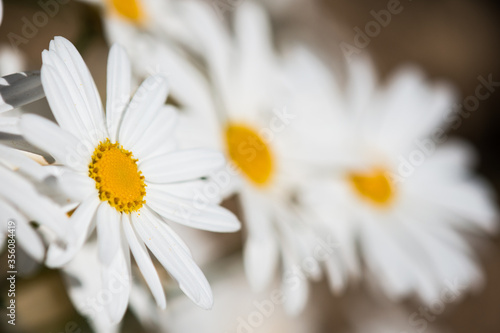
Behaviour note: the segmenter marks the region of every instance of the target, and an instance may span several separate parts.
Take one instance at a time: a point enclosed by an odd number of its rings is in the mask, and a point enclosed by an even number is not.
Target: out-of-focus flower
[[[207,67],[208,80],[201,75],[187,75],[188,70],[180,81],[186,82],[190,80],[193,94],[192,99],[183,101],[185,112],[181,118],[183,142],[189,142],[192,146],[204,143],[225,151],[231,163],[212,175],[212,185],[203,198],[208,201],[214,192],[227,196],[237,193],[242,204],[242,213],[245,219],[248,233],[244,251],[245,266],[250,283],[255,290],[262,290],[270,284],[281,260],[283,271],[283,290],[286,299],[285,306],[288,312],[295,314],[302,310],[307,300],[308,284],[300,278],[305,274],[312,278],[318,278],[321,270],[310,249],[316,240],[305,224],[295,212],[293,194],[299,184],[304,180],[297,164],[295,147],[298,141],[307,140],[304,136],[294,137],[295,127],[302,121],[301,116],[287,108],[289,103],[288,84],[283,79],[281,60],[273,48],[269,18],[260,6],[250,1],[242,2],[234,13],[234,36],[208,4],[197,1],[185,1],[184,8],[186,27],[192,30],[198,41],[198,56]],[[301,264],[304,257],[310,257],[308,272],[304,273]],[[302,115],[308,113],[303,109]]]
[[[89,71],[75,47],[63,37],[56,37],[50,44],[50,49],[43,52],[42,83],[53,113],[60,126],[34,115],[25,115],[21,120],[21,130],[28,141],[51,154],[55,158],[61,173],[61,184],[79,205],[70,219],[71,228],[67,236],[70,243],[65,250],[52,243],[49,249],[47,262],[48,266],[62,266],[74,257],[96,225],[101,266],[102,287],[112,290],[116,275],[122,278],[123,288],[113,293],[104,307],[111,323],[120,321],[128,304],[130,289],[130,266],[129,247],[159,306],[165,308],[166,302],[162,285],[148,252],[147,247],[178,283],[183,292],[202,308],[211,308],[213,300],[210,287],[205,277],[192,258],[189,249],[166,223],[172,221],[201,229],[220,232],[237,231],[241,226],[232,213],[214,204],[197,205],[193,198],[206,182],[201,179],[224,164],[223,155],[217,152],[199,149],[178,151],[172,137],[177,112],[173,108],[164,106],[168,91],[167,80],[160,75],[149,77],[139,88],[130,101],[130,67],[127,55],[118,45],[112,47],[108,61],[107,109],[105,114],[97,90]]]
[[[50,170],[43,167],[20,151],[0,145],[0,202],[0,248],[4,249],[5,243],[14,244],[7,249],[15,251],[15,241],[19,242],[20,247],[32,258],[39,262],[43,261],[45,254],[45,246],[41,236],[36,229],[31,226],[29,222],[36,222],[47,236],[60,238],[64,236],[67,225],[67,218],[62,208],[44,193],[43,189],[47,187],[45,183],[55,179]],[[17,268],[10,267],[9,270],[15,271]]]
[[[303,106],[324,112],[316,126],[315,134],[318,139],[309,159],[316,179],[308,183],[305,191],[300,193],[299,201],[310,208],[310,225],[320,233],[332,233],[337,237],[340,247],[338,256],[332,256],[326,265],[331,286],[335,290],[341,289],[350,276],[360,277],[360,261],[366,263],[367,281],[379,287],[393,300],[415,293],[427,304],[438,298],[441,292],[450,284],[460,284],[462,293],[479,285],[482,281],[482,274],[472,250],[461,232],[494,232],[497,228],[497,212],[493,203],[489,186],[471,172],[473,151],[466,144],[447,140],[446,130],[456,96],[446,84],[429,84],[420,71],[410,68],[398,71],[385,86],[378,85],[371,63],[363,59],[350,64],[347,88],[343,91],[330,76],[326,75],[327,69],[318,62],[307,71],[317,79],[302,87],[312,93],[303,102]]]
[[[105,32],[110,44],[117,43],[123,44],[130,53],[132,59],[142,54],[138,52],[142,47],[134,50],[133,47],[127,47],[137,43],[140,45],[147,44],[153,47],[150,39],[153,38],[156,43],[159,41],[165,42],[167,38],[170,40],[187,46],[192,45],[193,39],[190,32],[184,25],[182,18],[182,9],[183,1],[173,0],[80,0],[100,7],[105,28]],[[142,56],[148,56],[143,53]]]

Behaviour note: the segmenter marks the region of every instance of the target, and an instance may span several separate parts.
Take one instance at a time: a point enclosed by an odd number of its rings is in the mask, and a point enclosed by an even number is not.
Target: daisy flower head
[[[309,101],[310,105],[324,114],[315,132],[326,140],[317,143],[317,155],[309,159],[316,176],[300,195],[301,207],[309,207],[311,225],[319,232],[329,232],[335,235],[341,245],[339,254],[328,261],[326,266],[332,290],[340,290],[350,277],[359,277],[364,271],[367,281],[392,299],[415,295],[428,304],[434,301],[449,284],[457,284],[469,289],[481,285],[482,275],[471,248],[464,236],[463,231],[485,233],[497,230],[497,212],[488,185],[472,173],[473,150],[464,143],[449,138],[445,131],[452,120],[450,115],[456,101],[456,94],[450,86],[444,83],[429,83],[418,69],[406,68],[397,72],[383,85],[377,82],[374,69],[368,59],[359,59],[349,64],[346,88],[342,89],[332,77],[322,75],[327,69],[319,62],[309,70],[324,79],[308,89],[314,89],[316,98]]]
[[[68,262],[79,250],[96,226],[103,288],[112,288],[114,276],[129,276],[130,268],[129,248],[160,308],[167,306],[161,282],[147,250],[148,248],[176,281],[185,294],[201,307],[211,308],[212,296],[208,282],[194,261],[188,248],[167,224],[172,221],[196,228],[219,232],[233,232],[241,228],[234,214],[215,204],[197,204],[194,199],[196,191],[205,185],[204,177],[224,163],[223,155],[215,151],[200,149],[178,150],[172,135],[176,120],[176,111],[165,103],[169,87],[166,79],[160,75],[151,76],[143,82],[129,102],[123,104],[124,96],[130,96],[130,65],[127,55],[119,45],[111,47],[108,60],[106,113],[104,112],[97,89],[88,69],[75,47],[63,37],[56,37],[42,55],[43,64],[41,72],[42,82],[49,104],[59,125],[33,115],[24,115],[20,125],[26,139],[52,155],[60,169],[62,186],[79,205],[70,218],[70,230],[66,236],[70,244],[64,249],[54,244],[49,247],[47,262],[48,266],[61,266]],[[114,324],[121,319],[128,304],[130,281],[122,278],[124,286],[120,292],[114,293],[105,305],[110,321]]]
[[[290,94],[283,75],[282,60],[274,49],[270,21],[264,9],[254,1],[244,1],[235,11],[231,26],[222,21],[208,4],[197,1],[184,1],[184,17],[186,24],[197,38],[198,51],[197,55],[207,67],[207,77],[190,77],[200,97],[187,104],[182,123],[186,129],[181,132],[184,141],[194,145],[204,142],[224,151],[230,163],[213,177],[216,187],[223,196],[236,194],[241,203],[247,234],[244,250],[245,271],[254,290],[261,291],[273,281],[281,263],[284,271],[282,289],[286,297],[285,308],[289,313],[296,314],[302,310],[306,302],[308,291],[308,283],[291,284],[289,275],[301,262],[302,258],[312,256],[309,244],[315,241],[314,236],[296,213],[293,200],[293,192],[304,177],[296,162],[296,146],[305,137],[296,135],[295,127],[302,122],[304,113],[298,113],[289,108]],[[316,262],[306,274],[312,278],[319,278],[320,269]],[[210,99],[202,106],[197,103],[208,95]]]
[[[64,236],[67,219],[63,209],[58,203],[46,195],[44,189],[54,178],[51,172],[40,165],[21,151],[0,145],[0,194],[0,248],[4,249],[7,242],[9,252],[15,248],[15,241],[33,259],[39,262],[43,262],[45,255],[45,245],[40,231],[50,237],[59,239]],[[35,229],[30,223],[33,221],[40,227]],[[18,268],[10,267],[13,271]]]

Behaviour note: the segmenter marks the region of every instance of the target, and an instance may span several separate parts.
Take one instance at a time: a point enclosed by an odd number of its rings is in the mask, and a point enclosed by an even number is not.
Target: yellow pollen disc
[[[238,166],[248,179],[249,179],[255,184],[261,186],[267,185],[272,176],[273,170],[273,160],[270,149],[259,134],[251,128],[244,125],[230,124],[226,128],[225,136],[228,153],[232,161]]]
[[[140,3],[141,0],[110,0],[111,5],[115,12],[116,12],[121,16],[135,23],[140,23],[143,21],[144,15],[143,9]]]
[[[100,199],[107,202],[118,211],[124,213],[130,213],[139,210],[145,202],[146,186],[142,172],[138,170],[137,160],[133,158],[132,153],[124,149],[117,143],[111,143],[108,138],[105,142],[101,142],[95,150],[92,157],[92,161],[89,166],[89,176],[95,180],[96,186],[99,192]]]
[[[369,173],[351,173],[348,178],[359,196],[368,201],[378,206],[386,206],[391,203],[394,197],[394,189],[389,179],[384,171],[380,169],[376,169]]]

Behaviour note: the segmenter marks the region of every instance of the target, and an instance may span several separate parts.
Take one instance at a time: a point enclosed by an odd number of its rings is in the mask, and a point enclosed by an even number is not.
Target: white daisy
[[[245,268],[250,282],[254,290],[262,290],[271,283],[281,259],[284,272],[291,273],[301,262],[302,258],[311,256],[310,243],[315,241],[313,235],[295,213],[292,201],[292,192],[302,179],[295,162],[295,146],[303,137],[296,137],[294,127],[302,121],[302,116],[287,109],[291,97],[288,93],[288,84],[284,82],[280,59],[273,49],[269,19],[263,9],[254,2],[246,1],[240,4],[234,14],[234,37],[208,4],[196,1],[184,1],[184,17],[187,28],[191,29],[197,38],[199,51],[197,55],[208,67],[208,82],[201,76],[187,76],[181,82],[191,80],[196,98],[186,101],[184,123],[186,129],[181,132],[183,139],[193,145],[203,142],[226,152],[231,164],[212,175],[215,190],[226,196],[235,193],[239,194],[248,234],[244,251]],[[283,288],[286,295],[286,309],[291,313],[298,313],[306,303],[308,288],[307,283],[293,284],[288,282],[290,277],[285,274],[283,278]],[[316,263],[307,274],[314,278],[319,278],[320,268]]]
[[[40,225],[41,229],[61,238],[65,233],[65,228],[67,218],[62,208],[43,193],[46,183],[55,177],[46,169],[20,151],[0,145],[0,193],[0,249],[4,249],[7,242],[15,245],[9,246],[8,250],[16,251],[15,242],[33,259],[39,262],[43,261],[45,254],[45,245],[39,232],[31,226],[29,222],[35,222]],[[8,270],[16,271],[17,267]]]
[[[60,266],[69,261],[81,247],[96,225],[100,257],[102,265],[102,287],[113,289],[113,276],[123,276],[124,289],[111,295],[105,307],[111,323],[116,323],[121,319],[127,306],[130,288],[129,274],[130,268],[129,247],[160,308],[166,307],[165,295],[158,275],[149,256],[148,248],[178,283],[185,294],[202,308],[212,307],[212,294],[204,275],[194,262],[187,247],[169,227],[167,220],[210,231],[231,232],[240,229],[239,223],[232,213],[214,204],[195,204],[195,193],[203,189],[205,182],[202,178],[225,163],[221,153],[198,149],[178,151],[172,139],[172,132],[175,125],[176,112],[173,108],[164,106],[168,91],[167,79],[159,75],[148,77],[128,103],[122,103],[130,91],[130,65],[125,53],[117,44],[111,48],[108,63],[107,109],[105,114],[95,85],[88,69],[74,46],[62,37],[56,37],[50,44],[49,50],[43,51],[42,82],[49,104],[60,127],[45,119],[27,114],[21,120],[21,129],[27,140],[50,153],[60,165],[62,184],[80,204],[70,219],[71,230],[67,237],[74,241],[64,250],[54,244],[49,248],[47,265]]]
[[[399,71],[389,79],[386,85],[378,85],[373,69],[368,61],[362,60],[350,64],[346,90],[342,90],[319,61],[308,70],[317,79],[304,89],[312,91],[313,98],[304,99],[303,105],[321,112],[315,130],[318,140],[309,158],[316,179],[309,182],[299,199],[304,205],[310,207],[310,225],[319,233],[334,233],[340,242],[340,255],[329,260],[326,266],[332,288],[339,291],[350,276],[361,276],[361,262],[365,263],[369,282],[380,287],[392,300],[414,293],[427,303],[436,299],[447,283],[456,283],[469,289],[480,284],[482,275],[471,249],[460,231],[493,232],[496,228],[497,211],[492,201],[489,187],[471,172],[471,149],[461,142],[448,141],[445,132],[455,100],[454,92],[446,84],[429,84],[418,70],[410,68]]]

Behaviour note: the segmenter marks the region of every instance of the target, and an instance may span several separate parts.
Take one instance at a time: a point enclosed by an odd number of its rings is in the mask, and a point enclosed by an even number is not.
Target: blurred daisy
[[[0,145],[0,193],[0,248],[4,249],[8,241],[9,245],[13,238],[25,252],[33,259],[39,262],[43,261],[45,254],[45,246],[41,234],[29,224],[35,221],[48,236],[62,237],[65,233],[65,228],[67,224],[67,218],[62,208],[43,193],[46,183],[55,177],[46,169],[20,151]],[[15,271],[18,267],[8,269]]]
[[[298,199],[310,208],[310,224],[321,233],[328,232],[336,235],[341,245],[339,256],[331,258],[326,265],[332,288],[339,291],[350,276],[360,276],[360,261],[366,263],[368,281],[382,289],[393,300],[414,293],[425,302],[432,302],[449,283],[471,289],[481,284],[482,275],[473,252],[460,231],[491,232],[496,230],[497,214],[488,185],[471,173],[473,151],[463,143],[448,140],[445,131],[450,113],[456,100],[453,91],[446,84],[429,84],[418,70],[409,68],[398,71],[385,86],[378,86],[371,63],[360,59],[350,66],[346,91],[342,91],[327,73],[327,69],[318,62],[308,70],[317,78],[315,83],[303,88],[313,91],[312,97],[302,101],[311,109],[322,110],[321,122],[317,122],[315,133],[318,140],[310,157],[316,179],[309,182]]]
[[[172,137],[172,131],[175,125],[176,112],[172,107],[163,107],[169,91],[167,81],[160,75],[150,77],[142,84],[129,102],[124,97],[130,93],[130,64],[124,51],[117,45],[112,47],[108,61],[107,109],[105,114],[96,87],[88,69],[74,46],[61,36],[50,42],[50,49],[43,52],[42,81],[47,98],[59,126],[45,119],[27,114],[21,120],[21,128],[27,140],[50,153],[60,167],[62,184],[75,201],[81,202],[71,217],[71,230],[66,237],[72,241],[65,250],[53,244],[49,249],[47,263],[50,267],[65,265],[78,251],[96,225],[100,258],[102,265],[102,286],[112,290],[117,276],[121,277],[122,289],[109,295],[110,299],[104,306],[112,324],[120,321],[127,307],[130,290],[130,268],[129,247],[159,306],[164,309],[166,305],[164,292],[158,275],[147,250],[148,248],[178,283],[185,294],[201,307],[210,309],[213,301],[210,287],[205,277],[192,258],[187,247],[168,225],[167,220],[201,229],[222,232],[236,231],[241,227],[235,216],[228,211],[214,204],[195,205],[194,194],[205,186],[204,177],[225,163],[223,156],[215,151],[197,149],[178,151]]]
[[[192,30],[197,38],[198,56],[208,68],[208,78],[187,75],[181,82],[190,80],[193,94],[191,101],[186,101],[185,116],[181,118],[183,142],[195,146],[202,142],[215,148],[224,150],[231,163],[212,175],[214,191],[226,197],[237,192],[242,205],[242,211],[247,227],[247,237],[244,252],[245,267],[251,286],[257,291],[262,290],[270,284],[281,261],[284,274],[282,285],[286,300],[285,307],[289,313],[297,313],[302,310],[307,300],[308,283],[292,283],[304,257],[312,257],[310,244],[315,241],[314,236],[295,212],[292,195],[298,183],[303,180],[295,162],[295,144],[304,138],[294,136],[294,127],[302,121],[298,113],[292,112],[287,108],[290,98],[282,73],[281,60],[273,49],[269,19],[263,9],[254,2],[246,1],[240,4],[234,14],[234,37],[208,4],[196,1],[184,1],[186,27]],[[309,271],[304,274],[312,278],[319,278],[320,270],[318,262],[313,261]],[[208,193],[203,199],[211,199]]]
[[[79,0],[87,3],[98,6],[101,10],[102,15],[105,28],[105,32],[110,44],[119,43],[125,46],[128,52],[128,45],[132,45],[134,42],[144,44],[141,40],[153,36],[157,39],[163,39],[168,38],[175,41],[175,42],[188,45],[192,43],[192,38],[188,30],[186,30],[181,19],[182,1],[174,0]],[[141,54],[134,51],[131,55],[132,59]],[[150,47],[155,47],[151,43]]]

